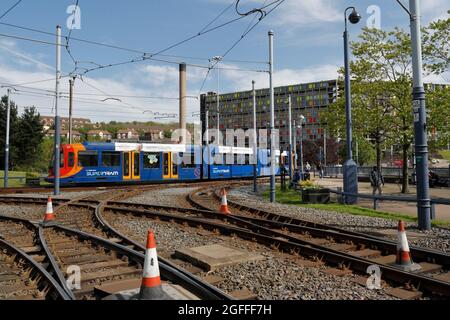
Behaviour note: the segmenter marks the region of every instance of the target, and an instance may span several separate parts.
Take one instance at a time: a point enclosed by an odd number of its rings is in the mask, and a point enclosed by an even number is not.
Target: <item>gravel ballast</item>
[[[301,265],[297,257],[287,254],[283,254],[258,244],[240,239],[217,235],[198,229],[183,226],[173,223],[160,222],[144,218],[130,217],[118,214],[104,213],[106,220],[114,226],[124,232],[137,241],[144,244],[148,230],[153,228],[156,237],[158,254],[169,259],[176,249],[196,247],[213,244],[219,244],[262,255],[264,259],[220,268],[209,273],[203,272],[200,276],[215,275],[226,279],[215,286],[227,292],[244,289],[248,289],[257,295],[259,299],[303,299],[307,300],[316,299],[327,300],[342,299],[351,300],[374,299],[394,299],[385,293],[384,289],[378,290],[370,290],[350,280],[356,276],[352,274],[341,277],[325,273],[326,266],[308,267]]]
[[[398,221],[387,219],[374,217],[360,216],[316,209],[283,204],[273,203],[262,197],[263,187],[261,185],[258,194],[253,193],[252,187],[248,186],[232,189],[229,193],[229,199],[243,205],[275,213],[293,217],[317,223],[325,224],[359,232],[379,232],[380,230],[397,229]],[[425,235],[422,237],[410,237],[408,242],[412,245],[434,249],[450,253],[450,230],[441,228],[433,228],[429,231],[423,231],[419,230],[417,224],[412,222],[407,222],[407,230]]]
[[[188,201],[186,200],[186,196],[190,193],[199,188],[197,187],[188,188],[184,187],[175,187],[171,188],[157,190],[153,190],[128,199],[124,202],[135,203],[139,203],[151,205],[169,206],[190,208],[192,207]]]

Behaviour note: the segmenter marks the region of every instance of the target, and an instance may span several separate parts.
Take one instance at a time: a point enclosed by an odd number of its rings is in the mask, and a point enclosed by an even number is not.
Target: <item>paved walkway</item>
[[[416,203],[397,202],[387,201],[383,201],[379,203],[379,210],[410,215],[416,217],[417,215],[417,210]],[[407,196],[416,196],[416,190],[415,186],[411,185],[409,194],[405,195],[401,193],[401,185],[395,184],[386,184],[383,193],[384,195]],[[450,205],[436,205],[436,219],[443,221],[450,221]],[[322,186],[334,188],[343,187],[342,179],[338,179],[328,178],[320,180],[321,179],[316,178],[316,182]],[[430,188],[431,198],[439,198],[450,199],[450,188]],[[359,182],[358,186],[359,190],[359,193],[366,194],[372,194],[372,188],[368,182]],[[363,207],[373,208],[373,201],[368,199],[359,199],[359,205]]]

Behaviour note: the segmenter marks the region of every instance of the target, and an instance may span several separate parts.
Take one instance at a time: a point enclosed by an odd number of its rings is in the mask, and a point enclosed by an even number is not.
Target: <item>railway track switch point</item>
[[[171,299],[163,290],[161,283],[158,260],[157,256],[155,236],[153,230],[148,231],[145,259],[143,270],[143,276],[140,290],[138,300],[169,300]]]
[[[46,212],[44,217],[43,224],[45,226],[55,221],[55,217],[52,204],[52,199],[49,195],[47,203]]]
[[[397,252],[395,266],[409,272],[417,271],[421,269],[421,266],[418,264],[413,262],[410,251],[406,234],[405,221],[399,221],[398,226]]]
[[[228,207],[227,198],[227,194],[225,189],[224,187],[221,191],[221,202],[220,213],[227,215],[230,215],[231,213]]]

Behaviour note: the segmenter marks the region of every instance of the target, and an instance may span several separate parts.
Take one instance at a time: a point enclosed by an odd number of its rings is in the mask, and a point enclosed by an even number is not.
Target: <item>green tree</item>
[[[355,57],[351,64],[353,115],[353,129],[356,137],[368,137],[373,141],[377,155],[377,165],[381,166],[381,144],[386,141],[401,146],[404,162],[403,167],[402,192],[408,192],[408,158],[413,140],[412,91],[412,66],[410,35],[398,28],[388,31],[371,28],[364,28],[359,41],[350,43]],[[449,66],[448,44],[449,24],[449,19],[433,23],[425,29],[424,38],[424,59],[427,71],[439,74]],[[341,137],[345,132],[345,103],[342,98],[331,106],[328,112],[324,115],[331,133]],[[438,107],[428,109],[429,113],[440,112]],[[448,125],[439,125],[442,131],[448,130]],[[430,115],[430,119],[440,119],[438,116]],[[430,92],[429,100],[433,100],[434,93]],[[443,103],[442,99],[436,99],[437,103]],[[431,132],[433,126],[426,127]],[[442,122],[436,120],[437,125]]]
[[[44,137],[43,126],[40,120],[40,116],[35,107],[26,107],[24,110],[18,121],[19,133],[17,139],[17,146],[19,154],[21,155],[20,166],[26,169],[33,169],[35,162],[40,158],[39,147]]]

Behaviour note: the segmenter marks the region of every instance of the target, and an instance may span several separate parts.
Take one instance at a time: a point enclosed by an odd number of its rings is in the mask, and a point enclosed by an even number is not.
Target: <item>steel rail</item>
[[[172,281],[182,283],[190,290],[194,293],[206,299],[219,300],[234,300],[234,298],[208,283],[200,279],[191,273],[176,265],[162,257],[158,257],[160,267],[165,276]],[[104,228],[108,230],[116,236],[122,239],[127,243],[134,246],[138,250],[145,252],[145,247],[121,233],[102,218],[101,212],[104,207],[98,205],[95,209],[95,216],[97,220]]]
[[[71,299],[70,295],[68,295],[66,290],[61,285],[47,270],[45,270],[41,264],[37,262],[30,256],[20,249],[11,244],[5,239],[0,235],[0,241],[3,245],[8,246],[12,250],[25,259],[44,276],[58,293],[62,299],[67,300]],[[31,228],[38,229],[38,227],[29,220],[4,215],[0,215],[0,220],[8,220],[24,224]],[[51,261],[52,257],[46,253],[46,258]],[[43,248],[46,245],[41,242],[40,244]],[[57,272],[58,269],[54,269],[50,272]]]
[[[344,265],[349,267],[353,270],[366,274],[367,268],[372,265],[377,264],[372,261],[350,255],[315,244],[241,220],[233,217],[227,216],[228,221],[233,221],[247,227],[247,229],[228,224],[218,223],[203,219],[187,217],[182,217],[178,215],[123,208],[106,207],[104,208],[116,212],[123,212],[132,213],[145,216],[157,217],[161,220],[168,221],[174,221],[194,227],[201,226],[209,230],[218,230],[227,235],[237,235],[246,240],[257,241],[267,245],[274,246],[287,252],[294,252],[310,258],[321,258],[326,260],[330,264],[340,266]],[[431,294],[450,296],[450,284],[424,275],[406,272],[391,266],[380,264],[379,267],[385,278],[394,283],[404,284],[408,283],[418,288]]]

